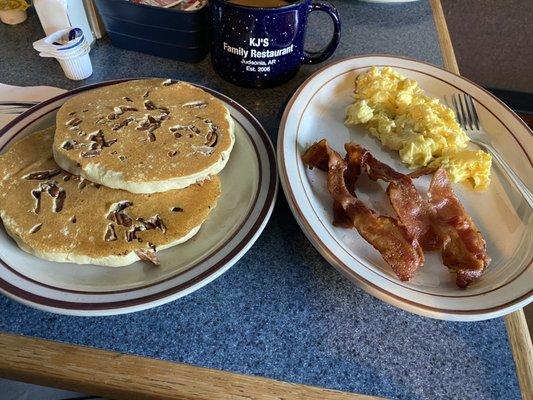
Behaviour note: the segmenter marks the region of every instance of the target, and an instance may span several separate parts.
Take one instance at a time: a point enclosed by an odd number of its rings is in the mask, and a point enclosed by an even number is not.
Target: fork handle
[[[490,152],[494,160],[496,160],[499,166],[505,173],[530,206],[533,210],[533,195],[526,185],[503,158],[495,148],[490,145],[483,143],[478,143],[483,147]]]

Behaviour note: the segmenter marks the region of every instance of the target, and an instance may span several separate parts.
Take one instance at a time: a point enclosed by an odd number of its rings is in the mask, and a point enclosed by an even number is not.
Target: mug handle
[[[321,11],[326,13],[332,18],[334,30],[332,39],[324,49],[314,52],[304,51],[303,63],[310,64],[314,64],[322,62],[329,58],[334,52],[339,44],[341,27],[339,15],[337,9],[330,3],[323,1],[314,1],[309,7],[309,13],[316,11]]]

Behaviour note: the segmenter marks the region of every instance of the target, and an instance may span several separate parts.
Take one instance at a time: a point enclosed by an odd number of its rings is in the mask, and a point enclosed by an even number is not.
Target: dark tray
[[[208,5],[196,11],[185,11],[135,4],[122,0],[94,0],[113,45],[130,50],[137,51],[157,56],[188,62],[197,62],[203,60],[209,51],[209,41],[210,11]]]

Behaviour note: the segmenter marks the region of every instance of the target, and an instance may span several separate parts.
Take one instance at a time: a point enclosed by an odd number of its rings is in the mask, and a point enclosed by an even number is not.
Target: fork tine
[[[462,116],[459,109],[457,105],[457,102],[454,94],[451,95],[452,105],[458,121],[461,126],[463,126]]]
[[[459,93],[458,96],[460,106],[463,116],[464,128],[465,130],[468,129],[469,126],[471,131],[472,130],[473,130],[471,122],[464,106],[463,99],[463,95],[462,97]]]
[[[471,130],[474,130],[474,119],[473,114],[471,110],[471,99],[469,95],[465,93],[463,96],[466,113],[467,114],[470,127]]]
[[[470,103],[471,111],[472,109],[473,122],[477,130],[480,130],[479,118],[477,112],[472,96],[468,95],[467,94]]]

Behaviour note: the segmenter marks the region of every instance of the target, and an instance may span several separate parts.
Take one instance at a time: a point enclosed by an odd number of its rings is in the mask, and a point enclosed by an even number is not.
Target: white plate
[[[274,150],[265,130],[247,110],[229,98],[208,88],[201,87],[224,102],[236,124],[236,142],[229,161],[221,174],[222,193],[217,206],[196,236],[185,243],[158,253],[161,263],[161,267],[154,267],[142,262],[119,268],[58,263],[41,260],[20,250],[4,230],[0,228],[0,291],[13,299],[37,308],[58,313],[78,315],[105,315],[132,312],[156,306],[173,300],[196,290],[219,276],[243,256],[259,236],[271,215],[277,191],[277,180]],[[32,108],[0,130],[0,151],[4,151],[9,144],[26,135],[54,124],[57,110],[69,97],[90,89],[120,82],[110,81],[77,89],[55,97]]]
[[[407,59],[387,56],[361,56],[339,61],[315,73],[296,92],[287,106],[280,125],[277,150],[281,181],[294,215],[310,241],[327,260],[373,295],[396,306],[421,315],[450,320],[478,320],[491,318],[511,312],[529,303],[533,298],[533,218],[531,209],[514,188],[509,185],[497,167],[493,166],[491,187],[483,193],[475,192],[466,185],[454,185],[455,191],[485,237],[492,261],[483,277],[464,290],[456,288],[453,277],[443,265],[438,252],[427,254],[425,264],[410,282],[401,282],[376,251],[354,231],[332,226],[331,200],[327,192],[324,173],[316,169],[310,172],[301,161],[302,152],[315,141],[325,137],[334,148],[343,154],[343,143],[354,140],[367,148],[378,158],[400,171],[406,171],[395,152],[388,152],[361,127],[348,127],[344,125],[345,109],[352,101],[355,76],[373,66],[391,66],[407,77],[417,80],[429,95],[439,98],[460,91],[470,94],[478,103],[478,114],[494,145],[529,186],[533,187],[533,170],[530,156],[533,152],[532,132],[519,118],[502,103],[483,89],[463,78],[431,65]],[[384,189],[386,184],[362,179],[359,197],[378,212],[392,214]],[[430,177],[423,177],[415,182],[420,191],[427,190]]]

